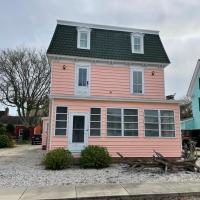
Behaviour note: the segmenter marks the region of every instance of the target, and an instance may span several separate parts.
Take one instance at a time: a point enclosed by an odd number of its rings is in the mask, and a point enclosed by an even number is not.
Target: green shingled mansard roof
[[[46,54],[51,54],[71,56],[86,57],[100,59],[104,59],[126,61],[137,61],[144,62],[163,63],[167,64],[170,63],[169,59],[166,53],[158,34],[154,34],[144,33],[144,54],[140,54],[132,53],[131,48],[131,41],[130,32],[114,30],[100,29],[96,28],[92,28],[91,35],[90,50],[82,49],[77,49],[77,28],[76,26],[57,24],[54,34],[49,47]]]

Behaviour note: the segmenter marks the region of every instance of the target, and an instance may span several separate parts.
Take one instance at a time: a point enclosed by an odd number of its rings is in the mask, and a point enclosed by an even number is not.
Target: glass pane
[[[91,121],[100,121],[101,120],[101,116],[99,115],[91,115],[90,118]]]
[[[90,136],[100,136],[100,129],[90,129]]]
[[[109,129],[107,131],[107,135],[110,136],[121,136],[121,130],[117,130]]]
[[[67,120],[67,114],[56,114],[56,120]]]
[[[72,142],[75,143],[83,143],[84,141],[84,129],[85,117],[83,116],[74,116],[73,119],[73,131]]]
[[[142,72],[140,71],[133,71],[133,83],[136,84],[142,84]]]
[[[136,123],[124,123],[124,129],[138,129],[138,124]]]
[[[86,86],[87,84],[87,69],[85,68],[79,68],[79,78],[78,85],[81,86]]]
[[[174,118],[172,117],[161,117],[161,123],[174,123]]]
[[[145,117],[145,122],[148,123],[158,123],[158,117]]]
[[[67,122],[65,121],[56,121],[56,128],[66,128],[67,126]]]
[[[91,128],[100,128],[100,122],[91,122],[90,125]]]
[[[137,115],[138,114],[138,110],[136,109],[124,109],[124,115]]]
[[[87,42],[87,33],[85,32],[81,32],[80,35],[80,39],[82,40],[86,40]]]
[[[107,121],[110,121],[121,122],[121,115],[117,116],[107,115]]]
[[[85,40],[80,40],[80,47],[85,48],[87,48],[87,41]]]
[[[107,128],[117,129],[121,129],[121,123],[116,123],[108,122],[107,124]]]
[[[158,116],[158,110],[146,110],[144,111],[145,115],[146,116]]]
[[[175,130],[175,125],[173,124],[161,124],[161,130]]]
[[[136,84],[138,85],[133,85],[133,93],[136,93],[141,94],[143,92],[142,89],[142,85]]]
[[[91,114],[101,114],[101,108],[91,108]]]
[[[134,48],[134,49],[136,52],[140,52],[141,48],[141,46],[140,45],[136,45],[135,43]]]
[[[155,124],[145,123],[145,129],[159,129],[159,124]]]
[[[116,115],[121,115],[121,109],[109,108],[107,110],[107,114]]]
[[[67,113],[67,107],[57,107],[56,109],[56,113]]]
[[[164,137],[175,137],[175,131],[161,131],[161,136]]]
[[[174,117],[174,112],[169,110],[161,110],[161,112],[160,110],[161,116],[165,117],[163,116],[169,116]]]
[[[66,129],[60,129],[56,128],[55,131],[55,135],[66,135]]]
[[[140,41],[141,41],[140,37],[134,37],[134,44],[136,45],[140,45]]]
[[[156,137],[154,136],[159,136],[159,131],[157,130],[145,130],[145,136],[151,136]]]
[[[124,122],[138,122],[138,116],[124,116]]]
[[[125,130],[124,132],[124,136],[138,136],[138,130]]]

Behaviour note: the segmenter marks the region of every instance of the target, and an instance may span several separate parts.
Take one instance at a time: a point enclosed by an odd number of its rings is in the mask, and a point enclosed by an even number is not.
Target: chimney
[[[8,116],[9,114],[9,108],[7,108],[9,107],[5,108],[5,116]]]

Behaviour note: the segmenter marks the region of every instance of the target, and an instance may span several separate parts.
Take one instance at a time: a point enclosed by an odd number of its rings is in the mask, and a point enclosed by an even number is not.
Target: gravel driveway
[[[41,150],[41,146],[21,145],[11,149],[0,149],[0,187],[6,187],[10,186],[14,187],[21,186],[58,185],[78,184],[117,183],[151,182],[200,182],[200,173],[186,172],[170,173],[164,174],[158,169],[146,169],[140,172],[134,171],[130,171],[128,172],[124,171],[124,165],[120,164],[115,164],[108,168],[99,170],[91,169],[81,169],[77,167],[65,170],[57,171],[45,170],[41,163],[42,158],[45,152]]]

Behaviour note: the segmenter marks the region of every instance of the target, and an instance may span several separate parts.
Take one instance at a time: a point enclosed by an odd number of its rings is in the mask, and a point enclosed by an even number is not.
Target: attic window
[[[131,41],[132,53],[144,54],[144,41],[143,39],[144,35],[140,33],[132,33],[131,36]]]
[[[77,48],[84,49],[90,49],[90,34],[91,30],[87,28],[83,28],[79,27],[78,29],[77,27],[77,34],[78,32],[77,41]]]

